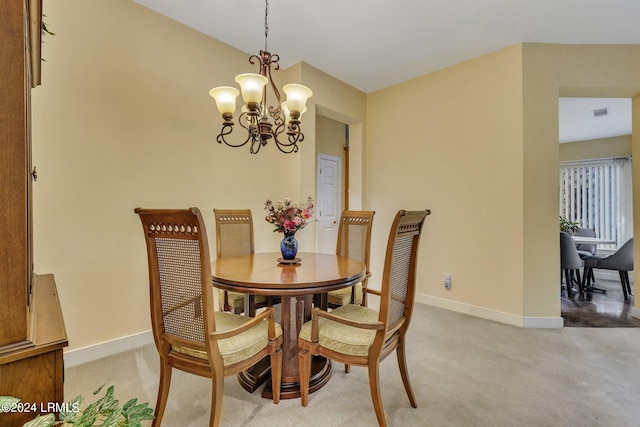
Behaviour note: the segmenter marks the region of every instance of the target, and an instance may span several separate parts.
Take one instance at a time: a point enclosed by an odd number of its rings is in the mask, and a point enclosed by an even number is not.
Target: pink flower
[[[309,197],[305,205],[299,204],[294,204],[292,200],[288,196],[282,201],[278,200],[273,202],[269,199],[265,200],[264,209],[267,212],[266,221],[274,226],[274,231],[281,232],[294,232],[307,226],[309,220],[314,214],[314,208],[313,199]]]
[[[289,231],[295,231],[296,229],[296,225],[294,221],[289,220],[285,220],[284,225],[285,229]]]

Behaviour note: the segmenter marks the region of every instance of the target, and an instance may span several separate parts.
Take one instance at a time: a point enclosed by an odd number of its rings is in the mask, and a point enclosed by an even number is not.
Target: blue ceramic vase
[[[284,232],[285,236],[281,242],[281,252],[283,260],[293,260],[296,258],[298,247],[298,243],[295,237],[295,232]]]

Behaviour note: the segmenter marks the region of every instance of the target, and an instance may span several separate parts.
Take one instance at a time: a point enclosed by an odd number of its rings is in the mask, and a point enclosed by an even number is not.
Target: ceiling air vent
[[[594,117],[600,117],[608,115],[608,108],[604,107],[606,108],[602,108],[593,110],[593,113]]]

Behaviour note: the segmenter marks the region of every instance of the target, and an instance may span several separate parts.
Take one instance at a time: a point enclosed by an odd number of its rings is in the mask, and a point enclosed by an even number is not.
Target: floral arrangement
[[[293,234],[307,225],[314,212],[314,206],[313,199],[309,196],[306,203],[295,205],[290,197],[285,197],[283,201],[278,200],[274,202],[270,200],[266,200],[263,210],[267,211],[266,221],[275,227],[273,231],[288,234]]]

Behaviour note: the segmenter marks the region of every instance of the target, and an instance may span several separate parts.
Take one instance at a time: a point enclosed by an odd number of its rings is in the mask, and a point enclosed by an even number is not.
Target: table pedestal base
[[[263,384],[265,384],[262,394],[262,398],[273,399],[269,361],[268,357],[257,364],[251,369],[238,374],[238,380],[241,386],[246,390],[252,393],[258,389]],[[312,393],[323,387],[329,380],[331,376],[331,361],[325,358],[313,356],[311,364],[311,371],[309,388],[309,392]],[[281,387],[281,399],[292,399],[301,397],[299,380],[295,379],[289,380],[283,377]]]

